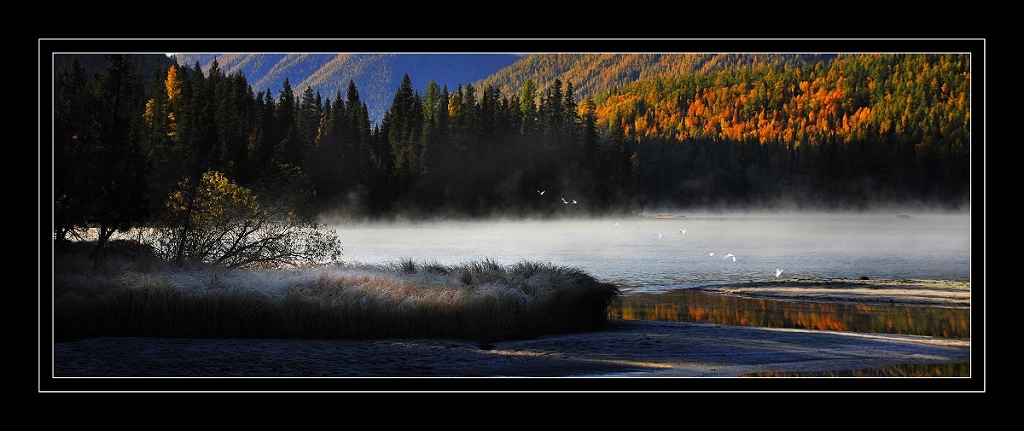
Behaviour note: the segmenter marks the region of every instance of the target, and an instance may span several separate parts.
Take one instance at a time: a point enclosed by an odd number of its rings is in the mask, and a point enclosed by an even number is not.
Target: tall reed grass
[[[140,258],[109,259],[106,269],[95,270],[78,254],[55,255],[53,318],[55,339],[59,341],[98,336],[137,336],[219,338],[449,338],[487,342],[534,337],[538,335],[602,330],[621,294],[616,286],[604,283],[579,270],[547,263],[526,262],[504,265],[488,259],[447,266],[433,262],[421,263],[408,259],[377,266],[336,265],[295,269],[252,270],[206,267],[176,268]]]

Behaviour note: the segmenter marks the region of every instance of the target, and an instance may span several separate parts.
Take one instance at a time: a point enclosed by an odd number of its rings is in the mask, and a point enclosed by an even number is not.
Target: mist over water
[[[943,279],[969,281],[971,277],[970,213],[886,213],[695,213],[663,218],[637,216],[593,219],[450,221],[414,222],[328,222],[338,233],[344,247],[343,262],[355,264],[380,264],[409,259],[422,263],[456,264],[487,259],[506,264],[529,260],[579,268],[603,281],[617,284],[625,291],[655,291],[719,283],[773,280],[777,268],[782,270],[781,278]]]

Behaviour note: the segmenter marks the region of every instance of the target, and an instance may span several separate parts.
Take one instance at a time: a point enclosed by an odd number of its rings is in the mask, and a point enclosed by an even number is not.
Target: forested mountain
[[[256,89],[244,73],[193,65],[142,66],[140,55],[103,55],[108,66],[88,73],[77,55],[54,70],[54,165],[55,234],[59,239],[78,229],[100,225],[114,231],[168,220],[156,218],[170,206],[187,212],[201,191],[231,190],[231,195],[310,208],[322,214],[350,217],[410,216],[572,216],[637,213],[649,208],[780,207],[792,205],[813,209],[864,208],[895,203],[969,209],[971,193],[972,57],[968,54],[848,54],[829,56],[786,56],[712,55],[528,56],[487,80],[450,87],[431,77],[422,91],[403,73],[379,122],[371,120],[362,89],[353,79],[333,93],[284,81],[281,90]]]
[[[640,170],[648,186],[646,198],[660,202],[714,203],[713,189],[749,203],[749,198],[812,201],[834,204],[845,203],[859,205],[870,202],[930,202],[969,207],[971,140],[971,56],[960,54],[849,54],[802,66],[763,64],[639,81],[608,94],[597,109],[597,122],[623,128],[625,134],[652,145],[641,146],[637,157],[650,159]]]
[[[813,54],[795,55],[769,54],[715,54],[649,53],[626,54],[616,53],[577,53],[573,54],[530,54],[488,77],[474,83],[479,89],[491,85],[503,94],[520,94],[526,83],[531,80],[535,88],[547,88],[557,79],[565,83],[571,83],[578,98],[594,97],[596,103],[601,104],[608,92],[638,82],[696,74],[703,74],[724,70],[765,64],[795,67],[829,60],[836,55]]]
[[[301,92],[308,86],[325,98],[334,96],[339,92],[344,94],[351,80],[355,83],[360,92],[361,98],[367,105],[371,121],[379,122],[388,107],[403,76],[408,73],[416,91],[423,92],[431,79],[453,91],[458,85],[478,81],[513,63],[522,56],[517,54],[432,54],[410,53],[397,54],[295,53],[258,53],[205,54],[177,53],[175,57],[180,65],[191,68],[197,63],[206,74],[215,61],[222,72],[229,75],[238,72],[244,74],[255,91],[269,91],[276,97],[287,78],[291,87]]]
[[[503,95],[520,95],[527,81],[532,81],[534,90],[547,88],[557,79],[564,83],[571,83],[578,100],[591,96],[600,104],[608,91],[640,81],[763,64],[798,66],[831,59],[835,54],[782,55],[778,54],[575,54],[457,54],[453,53],[355,54],[313,53],[176,53],[178,65],[191,68],[197,64],[207,74],[215,61],[220,72],[228,75],[239,72],[246,76],[254,91],[268,91],[275,96],[281,91],[286,77],[294,90],[301,91],[308,86],[323,97],[332,97],[339,91],[344,93],[350,80],[354,81],[374,123],[379,123],[388,107],[403,75],[408,74],[416,91],[423,92],[431,79],[453,91],[460,85],[472,84],[477,88],[492,86]]]

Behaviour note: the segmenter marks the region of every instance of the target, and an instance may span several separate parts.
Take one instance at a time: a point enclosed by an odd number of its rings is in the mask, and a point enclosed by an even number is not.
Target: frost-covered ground
[[[429,339],[343,340],[94,338],[54,344],[52,376],[47,373],[49,358],[43,358],[42,376],[57,387],[89,387],[90,379],[67,379],[75,377],[95,377],[115,388],[138,377],[176,377],[172,388],[218,390],[210,385],[224,384],[223,390],[274,390],[282,380],[250,378],[283,377],[298,390],[357,391],[386,390],[390,378],[408,378],[398,390],[455,391],[468,382],[463,378],[482,378],[495,391],[528,387],[539,377],[557,377],[552,386],[567,385],[567,389],[601,390],[601,384],[611,383],[613,391],[625,382],[641,390],[656,377],[736,377],[755,372],[799,372],[857,369],[912,363],[972,363],[971,340],[887,334],[874,334],[720,325],[698,323],[615,320],[605,331],[539,337],[535,339],[498,342],[485,348],[468,341]],[[705,289],[727,294],[809,300],[853,302],[901,301],[934,306],[971,306],[970,283],[909,280],[786,280],[774,282],[711,286]],[[245,384],[236,387],[232,378],[210,381],[210,377],[242,378]],[[150,390],[166,390],[162,380],[155,380]]]

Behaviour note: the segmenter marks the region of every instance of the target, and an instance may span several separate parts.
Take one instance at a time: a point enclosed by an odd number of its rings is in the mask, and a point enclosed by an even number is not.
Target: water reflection
[[[701,293],[690,289],[679,289],[662,293],[633,293],[625,295],[617,308],[612,311],[611,317],[627,320],[647,320],[712,323],[717,324],[878,333],[932,336],[950,338],[970,338],[970,309],[938,307],[918,307],[892,304],[864,305],[767,300]]]

